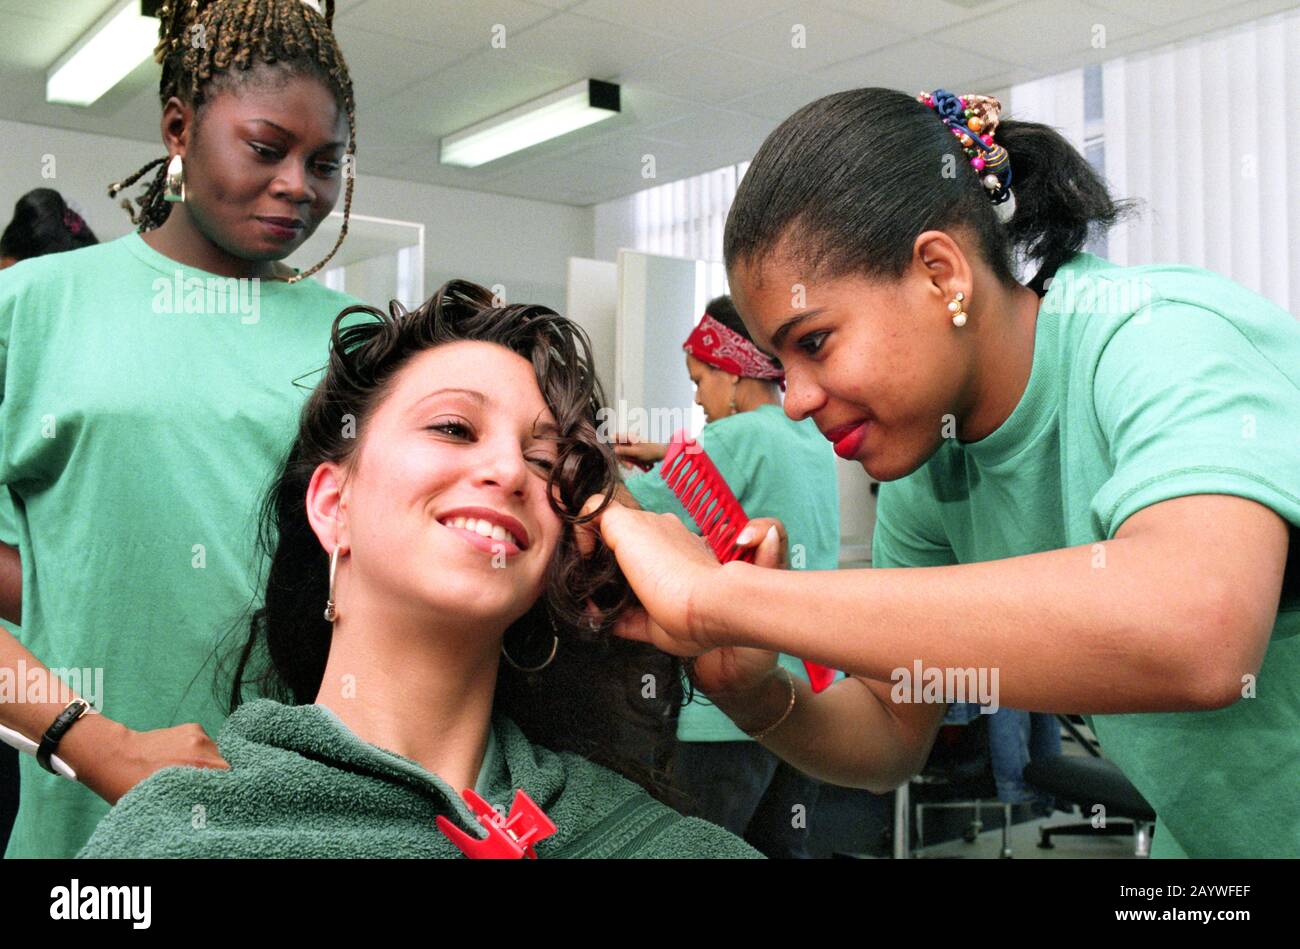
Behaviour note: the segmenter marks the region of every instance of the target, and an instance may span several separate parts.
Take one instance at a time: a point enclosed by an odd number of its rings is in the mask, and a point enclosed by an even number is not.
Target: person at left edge
[[[22,260],[71,250],[99,243],[97,237],[79,213],[68,206],[62,194],[54,189],[39,186],[26,193],[16,202],[13,216],[0,236],[0,271]],[[21,564],[17,550],[17,533],[12,501],[7,490],[0,491],[0,589],[15,589],[21,586]],[[6,845],[18,805],[18,752],[0,745],[0,853]],[[17,624],[21,622],[20,604],[0,603],[0,616]],[[15,628],[12,632],[21,639],[21,631]]]
[[[81,682],[68,684],[102,714],[85,714],[68,728],[56,751],[78,774],[75,784],[22,757],[20,807],[6,853],[9,857],[71,857],[85,842],[110,803],[157,769],[176,764],[225,767],[212,738],[225,718],[207,670],[222,628],[235,623],[255,590],[254,524],[257,495],[294,435],[297,414],[319,368],[334,315],[354,300],[309,279],[330,257],[299,274],[281,262],[310,238],[344,193],[345,233],[354,177],[343,168],[355,149],[353,86],[330,25],[333,3],[322,14],[298,0],[203,0],[169,5],[160,20],[160,132],[167,153],[109,189],[112,196],[156,168],[132,218],[136,231],[96,246],[21,262],[0,274],[0,481],[15,498],[23,589],[6,591],[5,602],[22,604],[22,643],[0,629],[0,669],[80,669]],[[0,703],[0,723],[38,739],[64,708],[49,695],[30,694],[29,701]],[[208,43],[187,42],[200,29]]]

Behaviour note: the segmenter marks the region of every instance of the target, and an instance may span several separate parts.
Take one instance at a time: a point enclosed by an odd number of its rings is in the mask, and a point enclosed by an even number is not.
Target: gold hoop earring
[[[729,415],[734,415],[737,411],[737,405],[735,399],[736,392],[739,381],[738,378],[733,384],[729,405]]]
[[[340,547],[337,543],[330,557],[329,588],[327,603],[324,613],[325,620],[333,624],[338,616],[335,603],[335,581],[338,557]]]
[[[165,178],[164,199],[169,202],[184,202],[186,197],[183,158],[178,154],[173,156],[168,165]]]
[[[953,324],[958,327],[964,326],[967,320],[967,314],[964,309],[964,304],[965,296],[963,291],[957,291],[953,300],[947,304],[949,312],[953,314],[952,319]]]

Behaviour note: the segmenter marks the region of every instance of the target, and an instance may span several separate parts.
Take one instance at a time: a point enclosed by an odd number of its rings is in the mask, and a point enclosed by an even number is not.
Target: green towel
[[[460,796],[444,781],[411,760],[360,740],[330,710],[318,705],[291,706],[261,698],[238,708],[224,724],[216,742],[230,770],[166,767],[131,789],[98,825],[78,857],[454,858],[464,856],[435,826],[435,816],[446,815],[469,834],[486,835]],[[559,831],[536,846],[538,858],[751,858],[762,856],[740,839],[712,823],[680,815],[626,779],[579,756],[533,745],[510,719],[494,713],[491,732],[498,750],[487,758],[478,786],[485,800],[508,814],[516,789],[522,788],[557,825]]]

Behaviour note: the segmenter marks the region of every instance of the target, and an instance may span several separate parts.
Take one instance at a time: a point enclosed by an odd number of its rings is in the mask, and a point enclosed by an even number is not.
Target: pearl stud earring
[[[949,312],[953,314],[952,319],[953,324],[958,327],[964,326],[967,319],[967,315],[964,309],[964,292],[958,291],[955,295],[954,299],[947,304]]]

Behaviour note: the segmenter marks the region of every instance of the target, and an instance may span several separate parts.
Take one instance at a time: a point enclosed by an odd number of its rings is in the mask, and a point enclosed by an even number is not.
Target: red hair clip
[[[468,788],[462,791],[462,797],[487,831],[487,838],[475,838],[464,832],[445,816],[438,815],[435,822],[438,829],[469,858],[476,859],[538,859],[533,845],[557,832],[557,827],[522,789],[517,790],[508,818],[503,815],[473,790]]]

